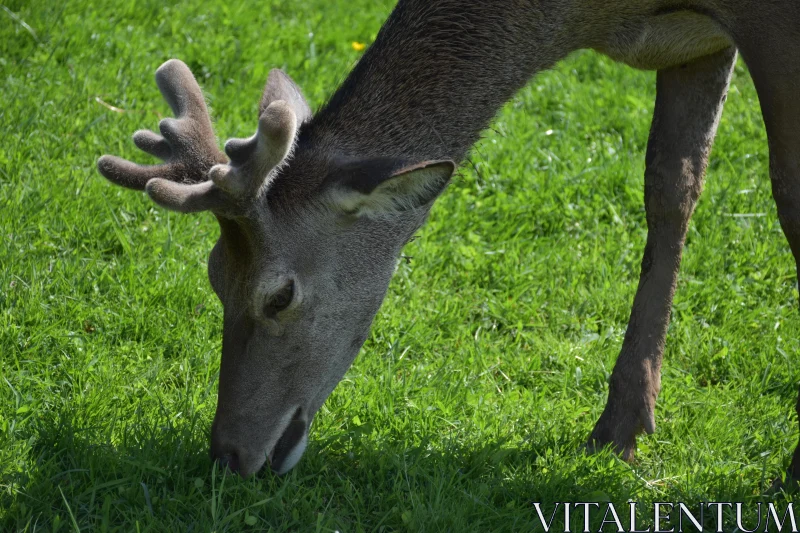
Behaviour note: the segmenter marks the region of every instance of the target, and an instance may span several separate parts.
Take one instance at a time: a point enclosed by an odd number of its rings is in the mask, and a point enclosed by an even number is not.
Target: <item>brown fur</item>
[[[313,118],[298,88],[282,73],[272,72],[259,107],[260,127],[292,140],[292,147],[269,147],[268,154],[294,153],[289,159],[262,169],[247,158],[257,151],[251,141],[234,141],[225,148],[234,161],[226,165],[216,148],[204,104],[191,74],[170,62],[160,70],[159,85],[180,120],[162,125],[163,136],[137,133],[137,146],[167,161],[163,166],[143,167],[105,155],[98,164],[101,174],[122,185],[146,190],[163,206],[184,211],[211,209],[220,220],[222,234],[209,259],[209,277],[225,308],[219,403],[212,433],[212,454],[247,476],[269,459],[277,472],[284,472],[300,458],[311,419],[352,362],[383,299],[399,250],[424,220],[432,203],[447,185],[455,161],[461,161],[496,112],[534,73],[549,67],[573,51],[589,47],[635,67],[658,70],[656,104],[646,157],[645,192],[648,232],[640,280],[620,356],[611,377],[608,403],[588,440],[591,447],[610,445],[628,461],[633,458],[637,433],[655,431],[654,405],[660,388],[660,368],[672,300],[687,227],[699,195],[737,51],[750,67],[759,95],[769,140],[771,178],[780,221],[796,259],[800,258],[800,4],[794,0],[643,0],[639,2],[597,2],[582,0],[400,0],[376,40],[324,108]],[[280,107],[284,123],[298,125],[297,132],[264,114]],[[294,290],[291,304],[276,310],[275,298],[288,292]],[[800,446],[788,472],[800,478]],[[233,185],[219,176],[235,176]],[[249,179],[264,187],[248,187]]]

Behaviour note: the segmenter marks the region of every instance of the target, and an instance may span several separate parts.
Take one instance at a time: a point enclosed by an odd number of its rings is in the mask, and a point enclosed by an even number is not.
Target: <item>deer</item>
[[[258,108],[256,132],[249,138],[231,138],[220,151],[201,88],[186,65],[173,58],[156,70],[155,81],[175,116],[159,121],[159,134],[141,129],[132,136],[136,147],[164,162],[147,166],[106,154],[97,161],[98,172],[115,184],[145,192],[158,206],[181,213],[212,212],[221,232],[208,257],[208,278],[224,309],[217,407],[211,429],[211,458],[245,478],[267,465],[278,476],[293,468],[305,452],[312,420],[359,353],[386,293],[402,248],[424,223],[435,200],[443,193],[457,168],[502,105],[539,72],[549,68],[575,50],[590,49],[635,68],[656,71],[656,99],[646,152],[644,190],[647,231],[639,280],[620,353],[608,381],[608,400],[587,441],[588,450],[610,449],[626,461],[634,461],[637,437],[655,432],[655,408],[668,323],[687,228],[702,189],[711,149],[736,60],[740,54],[755,84],[768,137],[770,177],[779,220],[796,262],[800,261],[800,5],[794,0],[644,0],[637,2],[591,2],[587,0],[399,0],[373,42],[329,100],[313,114],[299,87],[280,69],[270,71]],[[787,468],[786,479],[800,479],[800,445]]]

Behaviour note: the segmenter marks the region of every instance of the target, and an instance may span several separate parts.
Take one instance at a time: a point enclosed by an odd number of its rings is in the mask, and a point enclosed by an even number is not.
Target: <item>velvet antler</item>
[[[299,122],[310,118],[310,112],[297,87],[285,74],[278,70],[271,71],[260,105],[260,114],[257,132],[248,139],[231,139],[226,143],[225,150],[231,161],[218,149],[209,114],[200,88],[188,67],[181,61],[172,58],[156,70],[156,84],[177,117],[162,120],[159,124],[160,135],[148,130],[137,131],[132,138],[138,148],[165,161],[157,165],[139,165],[115,156],[105,155],[98,160],[98,169],[103,176],[121,186],[146,191],[155,202],[166,208],[183,212],[210,210],[226,212],[240,208],[247,200],[255,197],[270,174],[291,152]]]
[[[98,160],[98,169],[103,176],[118,185],[139,190],[146,190],[153,200],[167,208],[186,212],[212,209],[223,206],[223,196],[212,192],[207,176],[208,171],[213,165],[227,161],[225,155],[219,150],[208,111],[200,88],[188,67],[178,59],[172,59],[159,66],[155,76],[157,85],[176,117],[163,119],[159,124],[160,135],[148,130],[138,130],[133,137],[135,145],[145,152],[165,161],[160,165],[139,165],[115,156],[105,155]]]

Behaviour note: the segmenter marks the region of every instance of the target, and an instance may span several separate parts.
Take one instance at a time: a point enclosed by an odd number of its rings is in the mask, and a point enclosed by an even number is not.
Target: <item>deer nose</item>
[[[234,473],[238,473],[241,465],[239,455],[235,449],[220,440],[218,436],[218,431],[216,431],[216,421],[212,426],[212,436],[210,450],[210,454],[212,461],[216,461],[221,468],[227,468]]]
[[[238,473],[239,469],[239,459],[238,454],[234,452],[229,452],[231,453],[226,453],[216,458],[216,460],[222,468],[227,468],[234,473]]]

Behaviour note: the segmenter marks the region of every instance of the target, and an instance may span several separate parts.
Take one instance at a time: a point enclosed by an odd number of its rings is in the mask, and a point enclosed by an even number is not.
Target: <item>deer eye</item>
[[[269,298],[264,307],[264,313],[267,317],[272,318],[279,312],[285,310],[292,302],[294,295],[294,281],[289,281],[287,284]]]

